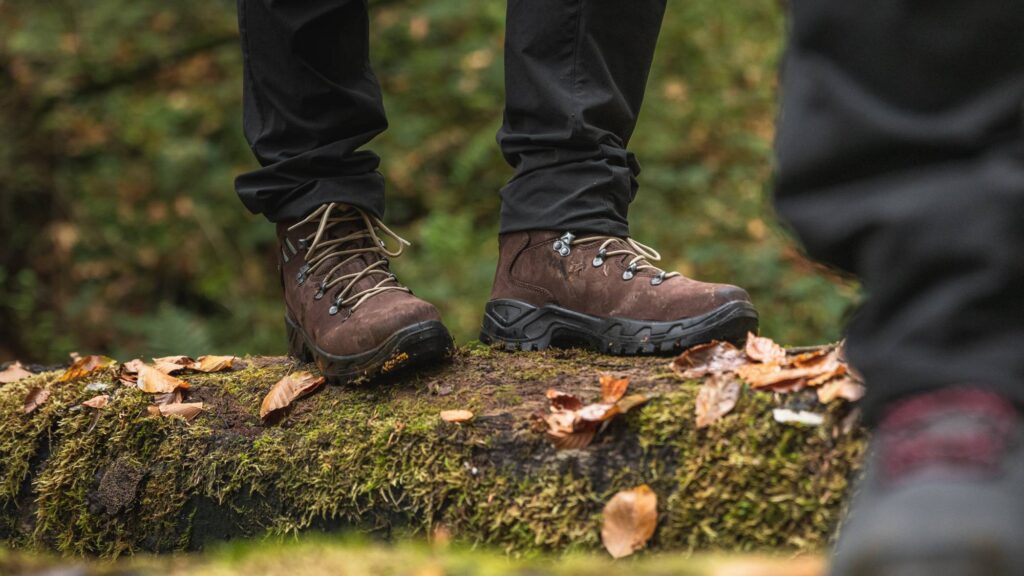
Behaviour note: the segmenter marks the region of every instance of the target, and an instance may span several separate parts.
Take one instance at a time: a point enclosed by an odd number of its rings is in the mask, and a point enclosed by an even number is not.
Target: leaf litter
[[[848,365],[844,357],[842,344],[797,353],[789,352],[769,338],[749,334],[743,351],[730,343],[717,341],[693,347],[685,351],[671,362],[670,367],[679,377],[687,380],[705,378],[697,397],[696,408],[697,428],[704,428],[727,414],[734,408],[741,392],[741,380],[755,390],[786,394],[808,389],[816,389],[819,403],[826,404],[840,399],[850,402],[858,401],[864,394],[863,384],[859,377]]]
[[[535,418],[540,428],[555,448],[559,450],[582,449],[590,445],[602,425],[620,414],[624,414],[646,402],[650,398],[641,394],[626,396],[629,384],[628,378],[619,379],[603,373],[599,378],[602,392],[601,401],[585,405],[581,399],[575,395],[549,388],[546,394],[550,404],[548,413],[537,414]]]
[[[90,355],[85,357],[77,356],[73,356],[75,359],[71,366],[58,378],[57,382],[65,382],[77,379],[82,378],[94,372],[114,366],[118,362],[115,360],[106,356]]]

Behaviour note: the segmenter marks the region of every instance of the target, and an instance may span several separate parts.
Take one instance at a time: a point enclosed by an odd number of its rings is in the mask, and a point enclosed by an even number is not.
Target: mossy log
[[[745,389],[735,410],[708,428],[695,429],[694,404],[699,382],[682,382],[667,367],[666,358],[617,358],[572,351],[509,354],[473,344],[458,351],[451,365],[370,385],[326,388],[295,403],[284,416],[269,424],[259,418],[261,398],[279,378],[297,367],[287,358],[246,358],[242,369],[223,373],[187,375],[189,401],[204,401],[205,411],[193,420],[148,416],[151,395],[115,382],[113,369],[68,382],[58,382],[59,371],[46,373],[0,387],[0,538],[11,546],[113,556],[131,551],[198,550],[210,542],[245,536],[343,530],[388,535],[432,532],[440,525],[459,542],[494,546],[513,553],[599,547],[601,508],[616,491],[646,483],[659,495],[658,529],[650,546],[657,549],[821,550],[832,533],[864,448],[863,431],[850,423],[848,404],[817,405],[812,392],[779,396]],[[545,389],[552,387],[590,399],[599,396],[598,371],[630,377],[630,391],[653,396],[647,404],[613,420],[586,450],[557,451],[531,426],[530,415],[546,409]],[[808,427],[779,424],[771,411],[783,405],[808,408],[827,414],[824,426]],[[51,397],[31,414],[24,414],[24,397],[35,387],[47,387]],[[440,421],[440,410],[466,408],[478,416],[462,426]],[[100,411],[79,406],[107,384],[111,403]]]

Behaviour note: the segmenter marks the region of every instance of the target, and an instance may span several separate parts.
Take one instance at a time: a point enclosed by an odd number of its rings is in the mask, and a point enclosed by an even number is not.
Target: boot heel
[[[314,359],[313,354],[306,344],[299,328],[295,326],[286,316],[285,320],[286,332],[289,344],[289,354],[303,362],[312,362]]]
[[[480,339],[483,343],[502,348],[509,351],[521,350],[526,351],[547,349],[551,344],[551,325],[542,318],[545,314],[536,307],[521,301],[508,299],[501,299],[488,302],[485,307]]]

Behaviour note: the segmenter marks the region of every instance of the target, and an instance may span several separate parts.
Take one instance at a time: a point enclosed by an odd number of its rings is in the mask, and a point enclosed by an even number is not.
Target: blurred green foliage
[[[0,0],[0,317],[0,358],[56,362],[70,351],[103,352],[123,358],[168,353],[281,353],[285,351],[272,227],[244,210],[232,190],[233,177],[255,165],[241,134],[240,65],[234,2],[229,0]],[[630,211],[633,235],[663,252],[666,267],[706,280],[735,282],[749,288],[763,314],[763,332],[786,343],[799,344],[838,338],[842,318],[858,295],[856,287],[807,263],[770,213],[771,144],[783,21],[779,5],[757,0],[670,2],[640,123],[631,146],[643,164],[640,195]],[[496,253],[498,189],[510,175],[493,140],[501,117],[504,1],[495,0],[371,0],[374,64],[384,88],[392,128],[374,143],[389,181],[388,219],[415,247],[394,266],[406,283],[438,305],[459,340],[474,339],[490,285]]]

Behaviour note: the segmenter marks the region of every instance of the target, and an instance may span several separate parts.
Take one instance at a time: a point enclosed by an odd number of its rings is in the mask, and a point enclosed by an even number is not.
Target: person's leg
[[[639,164],[627,147],[637,121],[665,7],[665,0],[638,0],[626,3],[604,0],[509,0],[505,52],[506,100],[503,125],[497,137],[504,156],[516,171],[513,179],[502,189],[501,233],[538,229],[571,230],[629,236],[627,210],[636,193]]]
[[[813,257],[860,275],[867,298],[849,328],[849,358],[872,384],[865,402],[870,416],[888,400],[919,391],[968,382],[1024,401],[1024,221],[1024,9],[1017,0],[981,0],[971,3],[882,0],[852,3],[797,0],[792,3],[792,36],[784,66],[783,100],[778,133],[777,209],[801,238]]]
[[[749,330],[756,330],[757,317],[746,293],[735,286],[706,284],[664,272],[649,263],[661,257],[629,239],[628,208],[637,191],[638,162],[627,146],[636,124],[665,7],[665,0],[509,0],[505,51],[506,109],[498,139],[505,157],[516,172],[502,191],[500,254],[493,290],[485,311],[481,340],[513,349],[538,349],[553,345],[583,345],[600,351],[623,354],[669,352],[714,339],[741,340]]]
[[[384,184],[376,154],[359,149],[387,127],[379,87],[369,65],[367,0],[239,0],[238,7],[244,59],[244,132],[262,168],[237,177],[236,188],[247,208],[277,223],[287,333],[292,354],[306,360],[315,360],[323,374],[334,383],[350,382],[443,358],[451,353],[452,340],[434,306],[415,297],[390,271],[388,259],[399,255],[405,242],[380,223],[384,208]],[[385,247],[382,238],[397,246]]]
[[[1019,574],[1024,572],[1024,553],[1018,544],[1024,536],[1024,429],[1019,412],[1024,396],[1024,126],[1024,9],[1018,0],[941,1],[873,0],[862,2],[794,0],[782,89],[783,99],[778,135],[777,207],[815,257],[861,276],[866,299],[848,330],[848,355],[869,384],[864,413],[875,428],[866,474],[841,535],[832,570],[835,575],[872,574]]]
[[[371,151],[359,150],[387,127],[380,89],[369,63],[369,32],[366,0],[304,0],[298,3],[279,0],[237,0],[244,64],[243,106],[245,135],[262,168],[237,177],[236,189],[246,208],[275,222],[302,217],[326,202],[345,202],[381,218],[384,208],[384,179],[378,171],[379,157]]]

